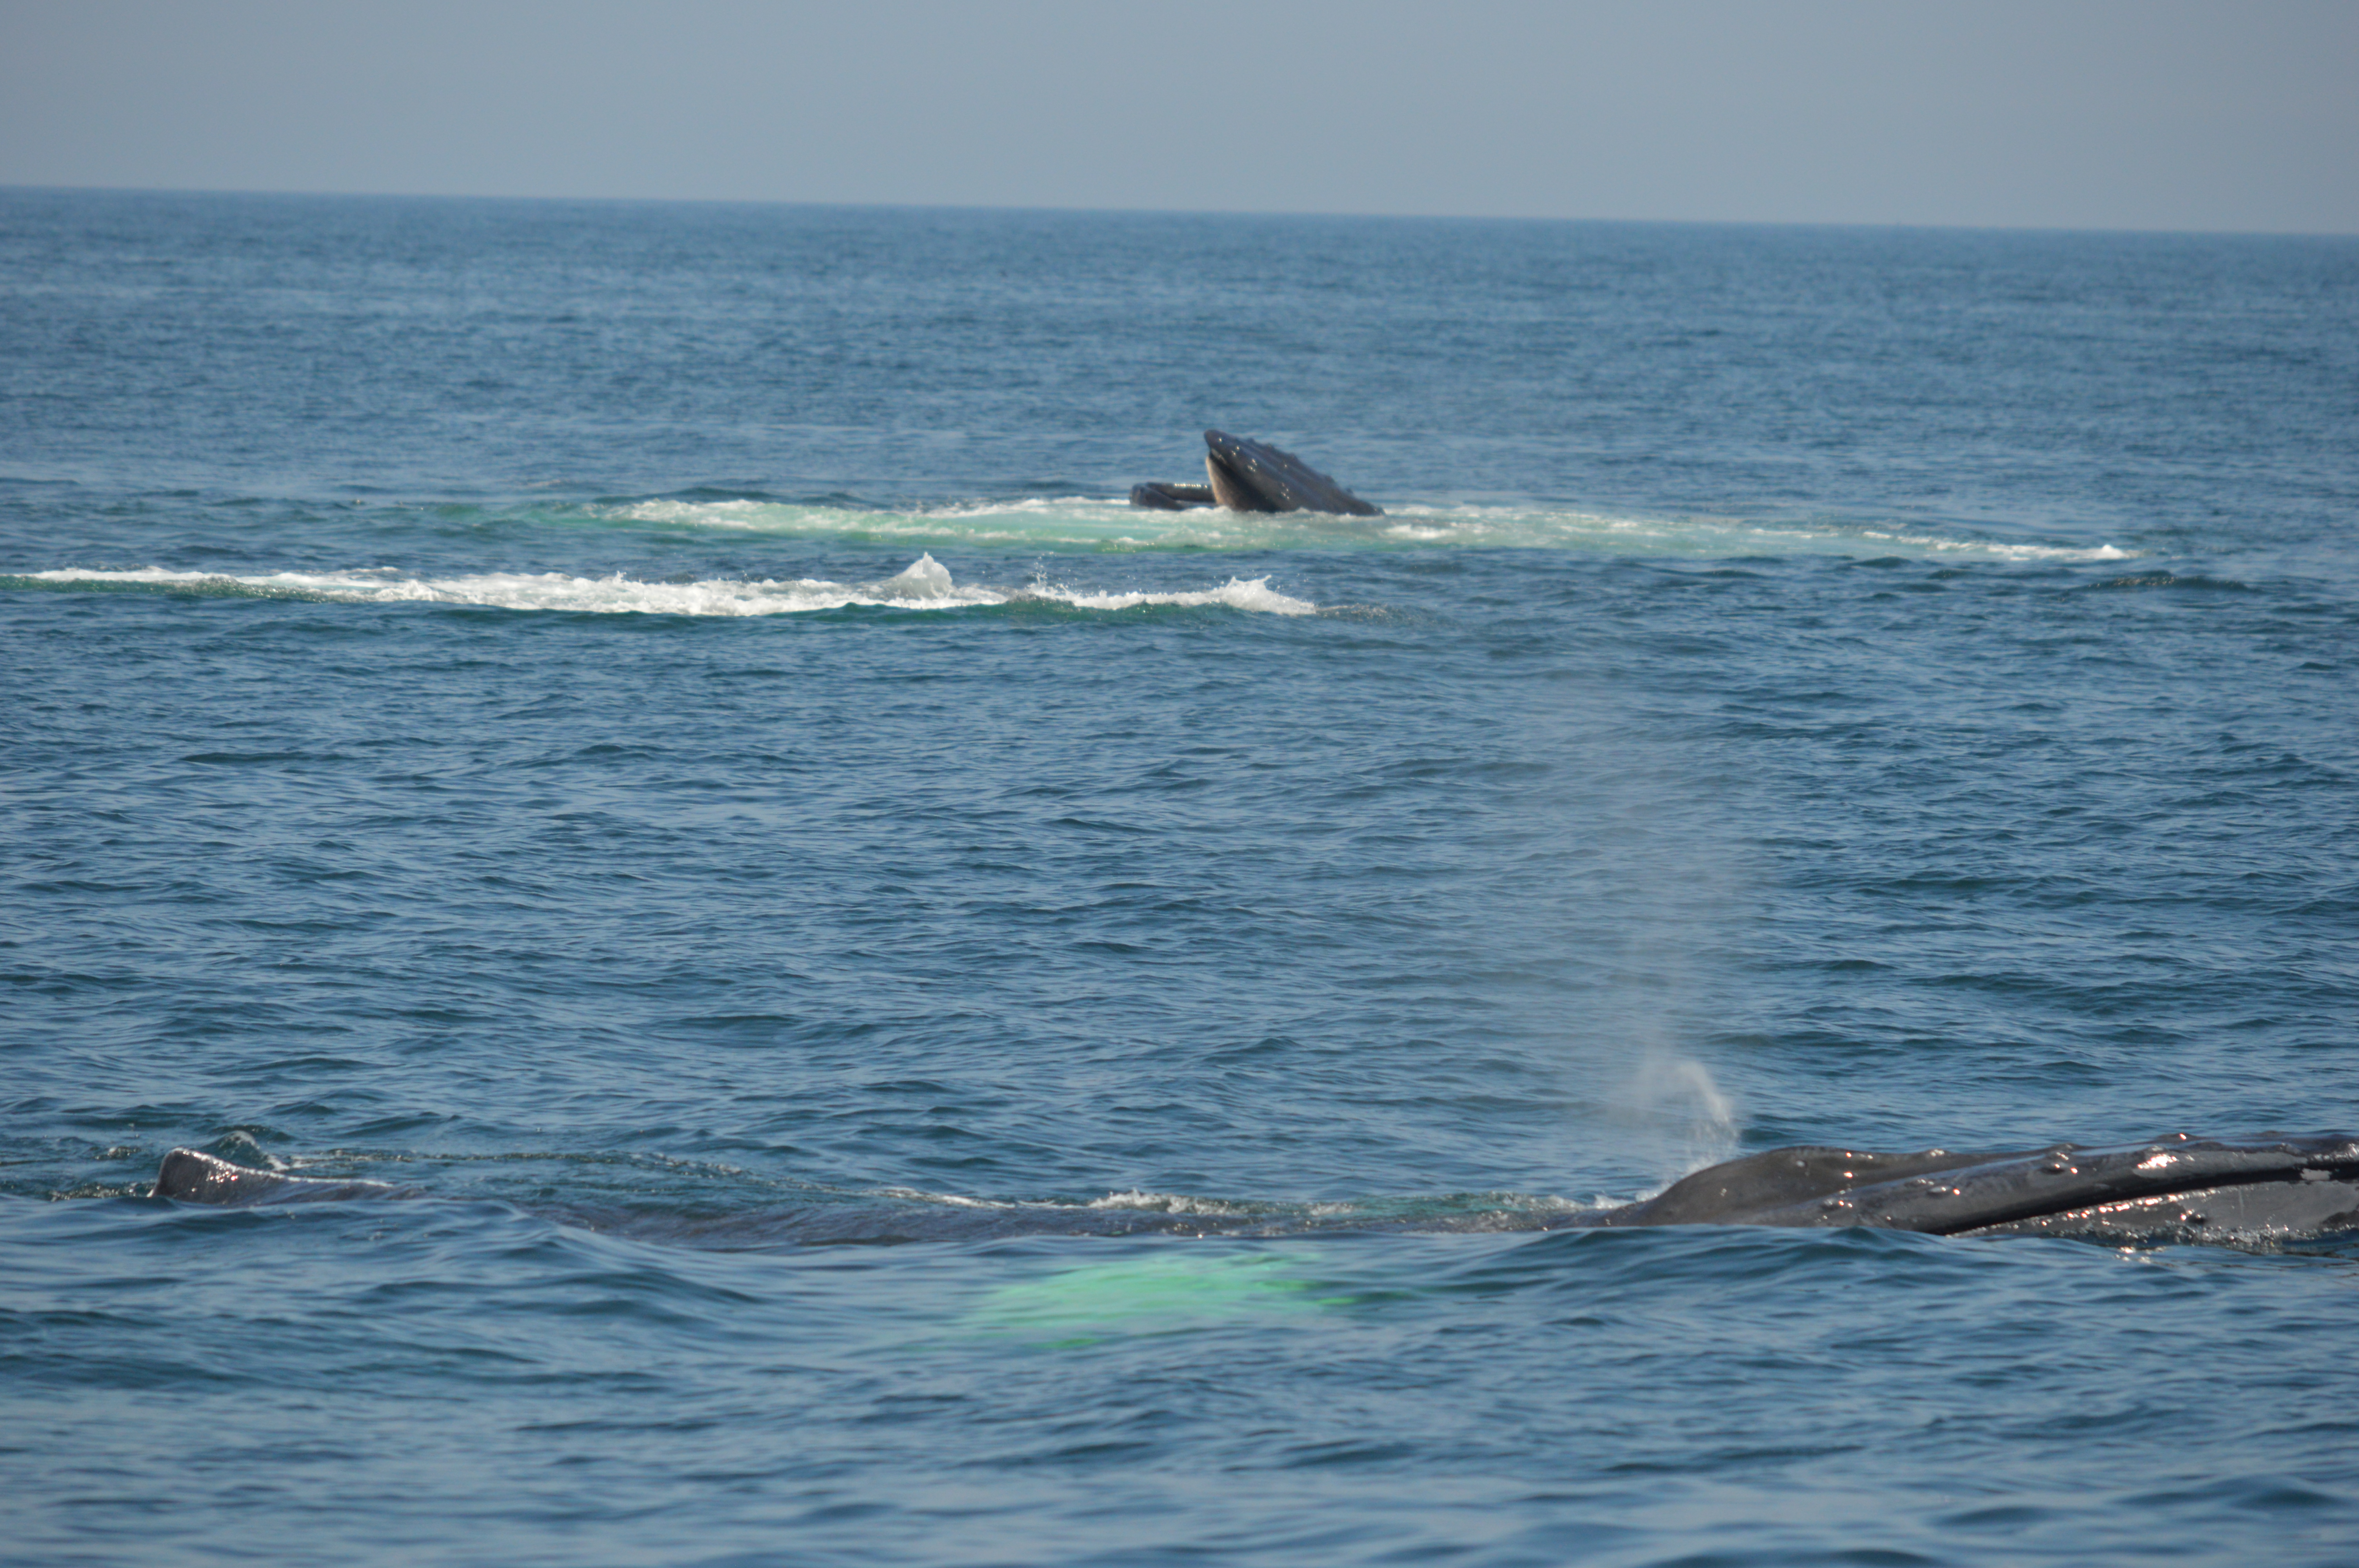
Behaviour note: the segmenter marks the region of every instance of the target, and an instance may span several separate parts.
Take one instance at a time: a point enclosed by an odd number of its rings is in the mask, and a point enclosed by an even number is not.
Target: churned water
[[[13,1562],[636,1563],[2347,1563],[2359,1558],[2359,1247],[2253,1252],[1863,1232],[1517,1230],[1789,1141],[1958,1149],[2359,1125],[2359,241],[77,194],[0,192],[0,1516]],[[1284,444],[1386,509],[1376,518],[1133,512],[1134,481],[1196,479],[1208,425]],[[221,1210],[149,1199],[158,1160],[181,1143],[287,1170],[393,1183],[394,1197]]]

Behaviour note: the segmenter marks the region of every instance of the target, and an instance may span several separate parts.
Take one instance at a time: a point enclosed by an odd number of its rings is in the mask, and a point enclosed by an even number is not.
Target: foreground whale
[[[1708,1224],[1782,1227],[1864,1227],[1961,1236],[2048,1235],[2117,1242],[2209,1242],[2261,1247],[2359,1232],[2359,1137],[2326,1135],[2250,1142],[2199,1141],[2181,1135],[2147,1143],[2096,1149],[2060,1144],[2031,1152],[1881,1153],[1814,1147],[1781,1149],[1712,1166],[1637,1204],[1596,1211],[1502,1211],[1482,1215],[1274,1224],[1266,1214],[1204,1215],[1027,1206],[940,1206],[814,1204],[727,1222],[736,1238],[805,1242],[965,1239],[1000,1234],[1173,1232],[1253,1234],[1282,1229],[1560,1229]],[[165,1156],[153,1195],[182,1202],[229,1205],[429,1196],[427,1190],[369,1181],[325,1180],[252,1169],[185,1147]],[[681,1222],[701,1236],[715,1234],[710,1221]],[[614,1217],[583,1212],[571,1216],[602,1226]]]
[[[1361,499],[1289,453],[1262,443],[1211,429],[1205,430],[1207,485],[1149,481],[1132,488],[1132,504],[1150,509],[1176,510],[1217,504],[1234,511],[1252,513],[1314,512],[1364,516],[1382,515],[1381,510]]]
[[[1599,1213],[1582,1223],[1613,1227],[1707,1223],[1794,1227],[1870,1227],[1944,1235],[2038,1234],[2143,1240],[2282,1240],[2359,1230],[2359,1138],[2335,1134],[2248,1144],[2196,1140],[2182,1134],[2151,1143],[2097,1149],[2061,1144],[2036,1151],[1998,1153],[1876,1153],[1822,1148],[1788,1148],[1708,1167],[1641,1203]]]

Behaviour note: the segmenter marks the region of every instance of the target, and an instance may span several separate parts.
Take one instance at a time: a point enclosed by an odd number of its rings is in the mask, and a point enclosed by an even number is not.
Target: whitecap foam
[[[1249,611],[1291,615],[1313,614],[1318,607],[1310,601],[1296,599],[1270,589],[1267,577],[1252,579],[1231,579],[1219,588],[1201,591],[1089,593],[1043,587],[1027,590],[1031,596],[1058,600],[1082,609],[1116,611],[1145,605],[1201,606],[1218,604]]]
[[[333,573],[284,572],[247,575],[145,568],[124,570],[59,569],[22,574],[22,579],[62,584],[140,585],[211,594],[364,603],[427,602],[526,611],[742,617],[815,611],[863,606],[937,611],[1036,600],[1091,611],[1120,611],[1143,605],[1223,606],[1249,612],[1301,615],[1316,612],[1316,604],[1270,589],[1267,579],[1237,579],[1198,590],[1098,592],[1040,581],[1006,589],[960,584],[929,552],[900,572],[878,582],[848,584],[816,579],[649,582],[623,576],[587,578],[558,573],[487,573],[424,578],[385,568]]]

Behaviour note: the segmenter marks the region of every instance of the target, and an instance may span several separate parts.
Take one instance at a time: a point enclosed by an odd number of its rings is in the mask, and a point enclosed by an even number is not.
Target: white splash
[[[927,600],[953,599],[957,590],[950,573],[929,553],[923,555],[908,568],[877,587],[880,597],[891,600]]]

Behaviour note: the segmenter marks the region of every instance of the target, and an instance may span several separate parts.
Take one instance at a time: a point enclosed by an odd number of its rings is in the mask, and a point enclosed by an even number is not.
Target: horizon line
[[[1861,230],[2033,234],[2329,240],[2359,238],[2359,230],[2150,228],[2124,225],[2068,226],[2060,224],[1882,220],[1625,217],[1448,212],[1376,212],[1305,209],[1117,207],[1043,203],[979,203],[769,198],[526,194],[408,190],[353,190],[180,186],[50,184],[0,181],[0,192],[82,195],[572,204],[576,205],[797,208],[850,211],[1317,220],[1357,222],[1509,223],[1720,228]]]

